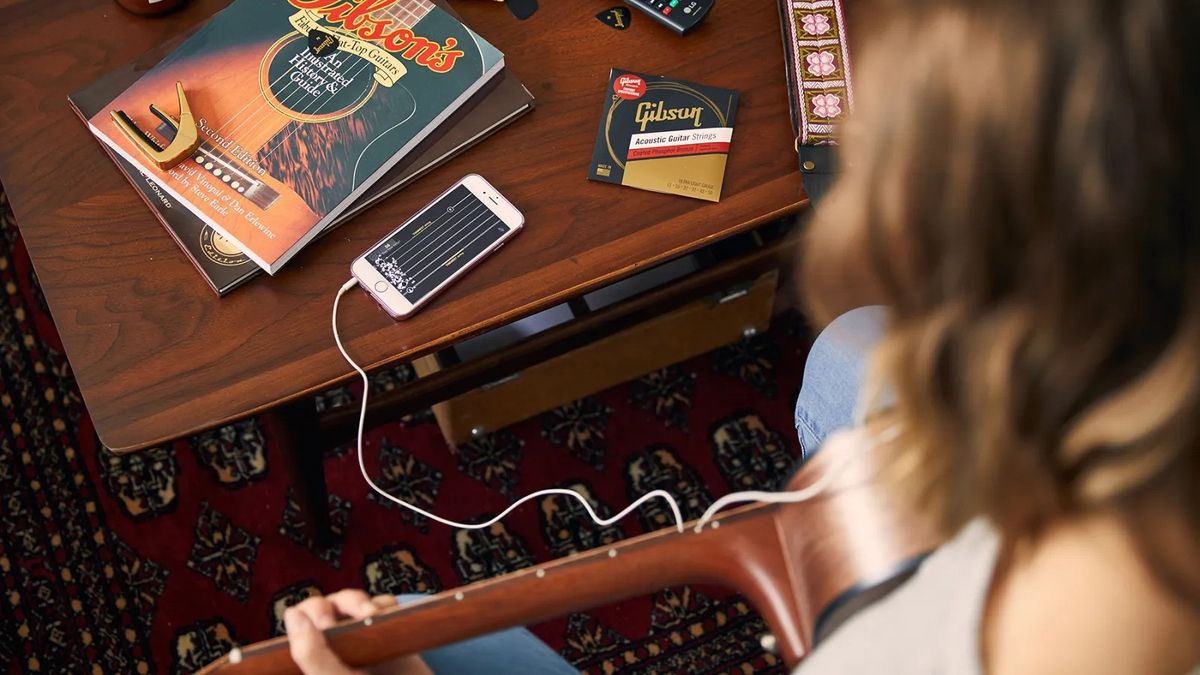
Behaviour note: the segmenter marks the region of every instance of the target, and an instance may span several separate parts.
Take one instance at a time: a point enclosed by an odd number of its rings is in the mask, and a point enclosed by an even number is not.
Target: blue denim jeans
[[[562,657],[524,628],[515,628],[464,641],[424,652],[421,656],[423,660],[436,675],[470,675],[486,673],[490,675],[577,675],[579,671],[573,668]],[[422,595],[400,595],[397,599],[401,605],[420,599]]]
[[[884,311],[876,306],[851,311],[840,317],[822,332],[813,345],[806,364],[802,388],[796,405],[795,422],[804,459],[811,457],[830,433],[858,423],[856,409],[861,385],[866,373],[866,357],[882,333]],[[464,675],[478,673],[494,675],[554,675],[578,672],[559,655],[526,630],[518,627],[425,652],[421,657],[437,675]],[[401,604],[419,599],[420,595],[404,595],[397,598]]]
[[[884,327],[884,309],[880,307],[863,307],[846,313],[836,319],[816,339],[807,360],[801,388],[795,408],[795,423],[804,460],[811,456],[832,432],[860,424],[864,415],[860,408],[860,394],[867,372],[867,358],[882,335]]]

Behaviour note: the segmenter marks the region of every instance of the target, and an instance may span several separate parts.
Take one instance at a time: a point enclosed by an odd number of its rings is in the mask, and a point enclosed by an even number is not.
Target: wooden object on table
[[[122,110],[113,110],[109,113],[117,126],[142,154],[156,166],[164,171],[170,169],[189,157],[200,144],[198,130],[181,81],[176,83],[179,116],[177,120],[163,112],[156,104],[150,104],[150,111],[161,120],[173,127],[174,135],[167,146],[163,147],[143,130]]]
[[[407,607],[386,609],[366,622],[349,622],[325,631],[331,647],[351,667],[366,666],[510,627],[537,622],[678,584],[707,582],[740,591],[765,618],[785,663],[792,668],[812,650],[816,634],[830,632],[818,624],[860,586],[911,572],[917,559],[940,543],[929,524],[897,498],[882,476],[878,453],[869,448],[844,444],[829,446],[813,457],[788,484],[791,489],[807,487],[831,470],[829,489],[811,501],[787,505],[751,505],[729,510],[716,519],[720,524],[696,534],[690,525],[681,533],[666,529],[442,593]],[[298,673],[288,651],[285,636],[239,649],[239,663],[223,657],[202,670],[201,674],[258,675]]]
[[[759,333],[768,329],[779,275],[778,270],[771,270],[726,292],[720,292],[519,372],[507,378],[466,393],[431,407],[448,444],[456,445],[470,440],[476,430],[493,431],[655,370],[741,339],[748,328]],[[425,376],[441,370],[437,355],[430,355],[412,362],[419,375]]]
[[[203,20],[227,3],[222,0],[196,0],[181,11],[148,22],[95,0],[0,3],[0,167],[3,183],[100,440],[119,453],[142,449],[233,421],[348,381],[354,375],[334,348],[329,329],[330,304],[356,256],[466,172],[480,172],[526,215],[525,231],[409,321],[398,325],[360,293],[345,298],[340,321],[349,352],[373,370],[442,349],[467,336],[515,320],[654,264],[803,208],[805,202],[794,157],[780,62],[777,11],[771,3],[717,4],[714,17],[685,40],[675,39],[650,22],[636,22],[626,32],[611,31],[575,2],[546,3],[529,21],[516,22],[498,2],[457,2],[464,21],[505,51],[511,68],[539,99],[537,111],[303,251],[281,275],[260,279],[227,298],[215,299],[66,104],[67,94]],[[586,181],[586,168],[600,115],[608,69],[616,64],[739,89],[742,95],[722,203],[703,206],[691,200]]]

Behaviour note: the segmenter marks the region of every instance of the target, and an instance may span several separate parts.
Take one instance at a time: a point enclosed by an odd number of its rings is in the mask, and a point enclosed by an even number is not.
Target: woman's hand
[[[341,621],[349,619],[358,620],[375,614],[383,607],[392,605],[396,601],[390,596],[380,596],[373,599],[361,590],[348,589],[326,596],[309,598],[285,611],[284,618],[292,658],[305,675],[364,675],[365,671],[352,669],[342,662],[331,649],[323,631]],[[372,668],[369,672],[379,675],[433,675],[417,656],[409,656]]]

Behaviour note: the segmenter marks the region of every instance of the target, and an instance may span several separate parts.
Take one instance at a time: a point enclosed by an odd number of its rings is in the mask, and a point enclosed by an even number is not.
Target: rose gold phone
[[[353,262],[351,275],[393,318],[402,319],[408,317],[486,256],[499,248],[520,230],[524,221],[522,214],[490,184],[479,175],[470,174],[448,189],[432,202]]]

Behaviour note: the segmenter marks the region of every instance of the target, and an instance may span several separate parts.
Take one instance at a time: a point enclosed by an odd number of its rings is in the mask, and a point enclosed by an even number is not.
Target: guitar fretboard
[[[377,11],[383,12],[386,17],[394,20],[406,27],[410,28],[414,26],[435,7],[429,0],[397,0],[396,3]]]

